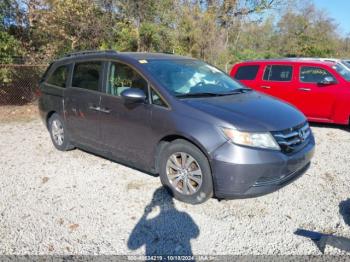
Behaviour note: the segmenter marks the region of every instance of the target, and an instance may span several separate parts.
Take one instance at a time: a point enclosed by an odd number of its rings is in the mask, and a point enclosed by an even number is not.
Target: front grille
[[[296,152],[302,149],[308,142],[310,138],[311,132],[309,125],[306,121],[305,123],[302,124],[285,130],[279,131],[271,132],[274,137],[275,138],[277,143],[280,145],[282,152],[287,153],[291,153]]]

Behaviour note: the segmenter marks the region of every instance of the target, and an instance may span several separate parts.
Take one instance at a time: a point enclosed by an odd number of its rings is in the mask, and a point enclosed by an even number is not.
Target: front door
[[[105,147],[108,148],[114,157],[131,163],[141,168],[145,166],[145,161],[150,156],[146,153],[149,152],[152,134],[151,119],[151,105],[148,100],[148,82],[136,71],[128,65],[117,62],[110,62],[109,67],[105,91],[101,98],[101,137]],[[147,96],[147,100],[143,103],[126,104],[120,94],[129,87],[142,89]]]
[[[89,61],[87,62],[82,62],[76,63],[74,67],[71,86],[65,90],[65,112],[67,128],[72,140],[78,143],[92,147],[100,147],[100,131],[99,127],[100,119],[100,113],[99,109],[101,96],[100,90],[102,81],[102,63],[98,61]]]
[[[334,83],[325,85],[321,83],[326,76],[331,77],[335,79],[333,75],[326,68],[315,66],[300,66],[299,71],[299,81],[296,87],[296,94],[294,103],[308,118],[321,119],[327,119],[331,118],[333,110],[334,105],[336,101],[336,97],[337,89],[339,89],[339,83]]]

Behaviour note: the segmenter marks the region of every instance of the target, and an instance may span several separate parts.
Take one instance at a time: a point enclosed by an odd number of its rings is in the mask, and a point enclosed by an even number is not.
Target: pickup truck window
[[[263,80],[268,81],[273,81],[286,82],[291,81],[292,78],[293,68],[292,66],[278,65],[268,65],[265,70],[263,78]]]
[[[236,73],[234,78],[238,80],[253,80],[255,79],[259,69],[259,66],[257,65],[250,65],[248,66],[243,66],[239,67]]]
[[[320,83],[324,78],[328,76],[333,77],[333,75],[326,70],[322,68],[316,67],[307,66],[303,66],[300,70],[300,82],[307,83]]]

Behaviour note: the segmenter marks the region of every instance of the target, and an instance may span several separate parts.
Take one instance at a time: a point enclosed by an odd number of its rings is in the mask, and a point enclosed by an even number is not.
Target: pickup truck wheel
[[[166,187],[175,198],[181,201],[193,204],[199,204],[204,202],[213,196],[213,186],[210,166],[206,156],[195,146],[185,140],[177,139],[166,146],[161,154],[160,165],[160,176],[162,184]]]
[[[57,113],[55,113],[49,118],[48,123],[48,127],[52,141],[54,145],[57,149],[61,151],[65,151],[70,150],[74,148],[71,144],[69,140],[67,131],[65,127],[64,121],[61,118]]]

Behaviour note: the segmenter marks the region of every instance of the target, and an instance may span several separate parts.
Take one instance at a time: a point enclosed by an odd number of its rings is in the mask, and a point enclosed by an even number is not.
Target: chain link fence
[[[47,65],[34,65],[12,64],[0,64],[0,106],[17,105],[25,105],[34,102],[38,98],[39,90],[39,84],[40,78],[47,67]]]

